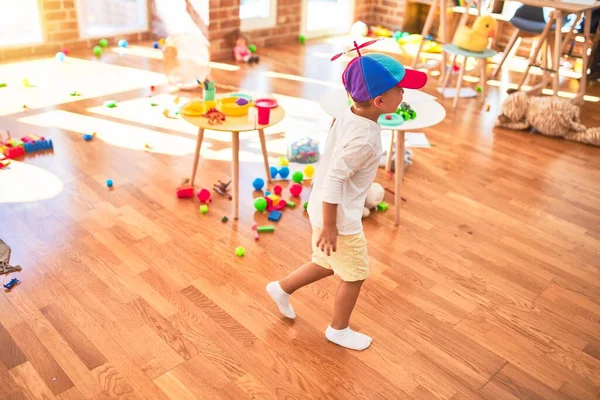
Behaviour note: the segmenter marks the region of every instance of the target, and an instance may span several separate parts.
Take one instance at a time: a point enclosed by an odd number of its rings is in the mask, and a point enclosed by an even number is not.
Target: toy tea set
[[[251,114],[248,119],[254,119],[253,109],[255,109],[257,114],[256,119],[258,125],[265,125],[269,124],[270,118],[270,110],[279,106],[277,100],[270,98],[262,98],[254,100],[252,96],[242,93],[236,93],[230,94],[225,97],[216,99],[216,91],[213,81],[204,81],[203,85],[204,89],[204,94],[203,99],[198,99],[192,100],[182,107],[181,113],[187,116],[200,117],[208,118],[209,124],[216,125],[224,123],[227,117],[242,117]]]

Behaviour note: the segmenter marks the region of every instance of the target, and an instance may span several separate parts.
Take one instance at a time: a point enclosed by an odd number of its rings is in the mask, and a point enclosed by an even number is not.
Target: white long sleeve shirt
[[[367,193],[375,177],[382,152],[381,135],[381,127],[375,122],[354,114],[350,107],[338,117],[330,132],[314,178],[312,190],[309,200],[308,211],[312,227],[323,228],[323,202],[338,205],[337,214],[337,227],[340,235],[352,235],[362,231],[362,215]]]

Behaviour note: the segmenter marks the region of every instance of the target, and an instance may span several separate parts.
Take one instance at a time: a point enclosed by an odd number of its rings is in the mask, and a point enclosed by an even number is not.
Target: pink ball
[[[299,197],[301,193],[303,188],[302,185],[298,184],[293,184],[290,189],[290,194],[291,192],[292,196]]]
[[[275,185],[277,186],[274,186],[273,190],[274,194],[279,195],[281,194],[283,189],[282,188],[280,185]]]
[[[200,201],[204,203],[208,203],[210,201],[211,195],[210,191],[206,189],[201,189],[197,192],[197,196]]]

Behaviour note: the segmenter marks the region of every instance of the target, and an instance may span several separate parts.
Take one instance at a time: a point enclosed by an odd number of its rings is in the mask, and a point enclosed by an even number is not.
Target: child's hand
[[[329,257],[332,249],[336,253],[336,247],[338,232],[336,225],[330,226],[325,225],[322,230],[316,244],[321,250],[321,251],[326,252]]]

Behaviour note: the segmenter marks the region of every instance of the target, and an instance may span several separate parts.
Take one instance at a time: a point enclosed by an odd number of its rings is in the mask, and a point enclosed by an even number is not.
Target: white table
[[[401,189],[404,170],[405,136],[405,131],[422,129],[436,125],[442,121],[446,116],[446,112],[443,106],[437,102],[435,97],[423,92],[406,89],[405,91],[404,102],[408,103],[417,114],[416,118],[395,127],[391,126],[381,126],[385,129],[391,130],[392,132],[386,165],[386,172],[391,171],[392,154],[394,147],[394,134],[396,137],[395,194],[395,203],[396,207],[395,216],[395,225],[398,227],[400,220]],[[320,104],[323,110],[333,117],[334,119],[347,109],[348,103],[347,92],[343,89],[336,89],[328,92],[320,99]]]

